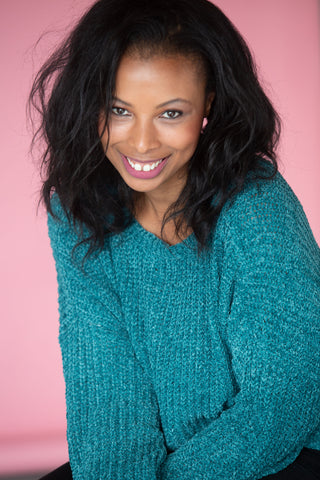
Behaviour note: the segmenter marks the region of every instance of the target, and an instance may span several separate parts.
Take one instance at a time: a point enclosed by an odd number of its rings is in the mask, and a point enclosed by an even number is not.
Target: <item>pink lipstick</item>
[[[169,157],[162,158],[149,161],[140,161],[130,157],[126,157],[125,155],[121,154],[122,161],[128,173],[132,176],[136,178],[143,179],[151,179],[157,176],[162,170],[166,164]]]

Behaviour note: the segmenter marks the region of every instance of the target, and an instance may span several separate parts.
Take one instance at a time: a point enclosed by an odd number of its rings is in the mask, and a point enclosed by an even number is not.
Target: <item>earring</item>
[[[203,132],[208,122],[208,121],[207,117],[204,117],[203,120],[201,131]]]

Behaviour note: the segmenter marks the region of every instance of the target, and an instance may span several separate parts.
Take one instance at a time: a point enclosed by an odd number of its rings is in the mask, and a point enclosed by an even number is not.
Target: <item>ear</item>
[[[205,107],[205,112],[204,116],[207,117],[209,114],[211,109],[212,103],[215,97],[215,92],[211,92],[207,95]]]

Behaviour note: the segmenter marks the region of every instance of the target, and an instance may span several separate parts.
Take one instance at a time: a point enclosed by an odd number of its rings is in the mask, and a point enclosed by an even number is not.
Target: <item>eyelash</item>
[[[183,112],[179,110],[168,110],[164,112],[163,112],[160,117],[170,120],[174,120],[182,116],[183,114]],[[116,116],[120,117],[124,117],[128,116],[129,112],[125,108],[113,106],[112,109],[112,113]],[[163,116],[166,114],[174,114],[174,116],[166,116],[168,117]]]
[[[166,110],[168,111],[164,112],[161,116],[164,118],[172,120],[176,119],[182,116],[183,112],[179,110]],[[172,113],[174,114],[178,114],[173,117],[164,117],[165,114],[172,114]]]
[[[128,113],[129,112],[125,109],[125,108],[113,106],[112,109],[112,113],[117,116],[127,116]],[[127,112],[125,115],[120,113],[119,112],[119,111],[126,112]]]

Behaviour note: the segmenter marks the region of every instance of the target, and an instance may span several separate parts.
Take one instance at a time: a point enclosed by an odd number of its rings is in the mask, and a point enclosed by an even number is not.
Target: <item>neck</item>
[[[137,215],[145,217],[153,218],[155,222],[159,222],[162,223],[165,214],[168,209],[176,200],[176,198],[166,198],[152,194],[141,193],[136,196],[135,204],[136,210]]]
[[[181,232],[177,235],[174,220],[167,222],[161,235],[161,231],[162,223],[167,209],[173,204],[176,199],[172,198],[171,202],[167,199],[157,199],[153,196],[142,194],[139,197],[138,194],[135,203],[135,212],[134,214],[137,221],[147,230],[153,233],[160,238],[161,238],[171,245],[178,243],[192,233],[192,229],[188,228],[184,225]]]

